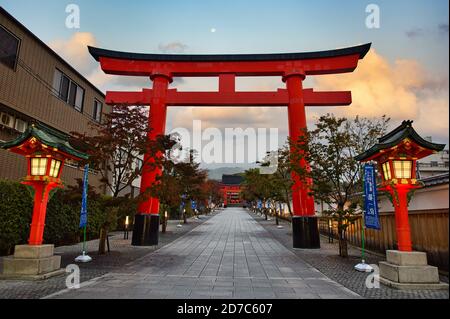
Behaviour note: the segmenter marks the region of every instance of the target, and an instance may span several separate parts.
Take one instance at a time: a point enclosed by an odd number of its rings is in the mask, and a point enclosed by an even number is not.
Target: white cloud
[[[414,119],[414,126],[422,136],[433,135],[435,140],[448,143],[448,122],[449,108],[448,79],[437,78],[425,70],[421,64],[414,60],[408,59],[399,59],[391,64],[373,49],[359,64],[354,73],[311,77],[309,81],[316,91],[324,90],[337,91],[352,91],[353,102],[350,106],[332,107],[307,107],[308,126],[312,127],[317,118],[321,115],[329,112],[341,116],[353,117],[357,115],[368,117],[380,117],[385,114],[392,118],[391,125],[396,126],[404,119]],[[287,113],[285,108],[254,107],[250,108],[231,107],[227,108],[211,107],[213,108],[178,108],[169,113],[169,127],[180,127],[191,128],[193,119],[201,119],[205,127],[216,127],[222,129],[228,127],[278,127],[283,138],[287,135]],[[272,78],[268,80],[243,81],[237,86],[237,90],[270,90],[274,91],[284,85],[279,78]],[[217,82],[206,81],[200,86],[196,82],[195,90],[201,89],[207,91],[217,90]],[[191,80],[187,78],[181,90],[188,90],[193,89]]]
[[[321,108],[309,108],[307,117],[311,120],[326,112],[333,113],[340,116],[352,117],[357,115],[369,117],[379,117],[385,114],[392,118],[392,125],[398,125],[402,120],[409,119],[414,120],[414,126],[421,135],[433,135],[444,142],[448,140],[448,118],[449,114],[448,93],[448,79],[438,79],[423,68],[421,64],[415,60],[409,59],[398,59],[392,64],[374,50],[371,50],[367,56],[361,61],[354,73],[323,76],[314,77],[316,90],[352,90],[353,103],[348,107],[336,107],[327,109]]]
[[[56,52],[64,58],[64,59],[81,73],[84,74],[89,74],[95,66],[96,62],[90,55],[88,51],[87,46],[95,46],[97,42],[94,35],[88,32],[77,32],[72,35],[72,37],[67,40],[58,39],[50,42],[48,45]]]
[[[188,47],[187,45],[177,41],[173,42],[172,42],[165,44],[160,44],[159,47],[158,47],[161,52],[166,53],[183,53]]]

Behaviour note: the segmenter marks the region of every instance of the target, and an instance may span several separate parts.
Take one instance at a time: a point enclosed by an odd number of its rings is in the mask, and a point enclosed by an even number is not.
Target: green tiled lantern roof
[[[33,137],[40,141],[43,144],[52,147],[56,148],[61,151],[77,158],[87,160],[89,156],[85,153],[79,151],[72,147],[69,142],[70,135],[65,134],[57,131],[43,124],[39,123],[34,123],[28,127],[26,131],[14,140],[6,142],[0,143],[0,148],[4,149],[8,149],[19,146],[30,138]]]
[[[434,151],[441,151],[445,148],[445,144],[439,144],[430,142],[424,139],[413,129],[412,125],[413,121],[409,120],[407,121],[403,121],[401,125],[396,128],[392,131],[380,138],[379,137],[378,143],[374,145],[369,149],[363,153],[355,157],[356,160],[361,161],[371,157],[375,154],[382,150],[390,148],[398,144],[405,139],[408,138],[413,141],[418,145],[426,149]]]

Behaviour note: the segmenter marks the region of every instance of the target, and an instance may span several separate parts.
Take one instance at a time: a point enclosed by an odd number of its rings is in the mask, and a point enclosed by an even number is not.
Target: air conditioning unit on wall
[[[14,116],[11,115],[6,113],[0,113],[0,124],[7,127],[12,128],[14,128],[14,124],[15,120]]]
[[[18,131],[22,133],[25,132],[28,127],[28,123],[20,119],[16,118],[15,120],[15,124],[14,128]]]

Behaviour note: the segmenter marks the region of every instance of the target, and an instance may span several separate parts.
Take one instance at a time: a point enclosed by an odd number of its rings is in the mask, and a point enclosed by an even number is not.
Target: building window
[[[60,90],[61,82],[62,72],[61,72],[57,69],[55,69],[53,83],[53,94],[57,96],[61,95],[60,94]]]
[[[2,26],[0,24],[0,62],[14,71],[16,68],[17,63],[20,40]]]
[[[438,162],[436,161],[431,161],[431,167],[438,167]]]
[[[94,104],[93,115],[94,120],[98,122],[101,122],[102,113],[102,109],[103,105],[102,103],[96,100],[94,100]]]
[[[80,112],[82,112],[83,108],[84,93],[84,89],[83,89],[79,86],[77,86],[77,90],[75,102],[75,106],[74,104],[75,109],[79,111]]]
[[[84,94],[85,92],[83,88],[82,88],[63,73],[59,70],[55,69],[53,85],[54,94],[77,110],[77,111],[82,112],[83,108]]]
[[[75,83],[71,82],[70,84],[70,88],[68,98],[68,102],[71,106],[75,106],[75,102],[77,93],[77,85]]]

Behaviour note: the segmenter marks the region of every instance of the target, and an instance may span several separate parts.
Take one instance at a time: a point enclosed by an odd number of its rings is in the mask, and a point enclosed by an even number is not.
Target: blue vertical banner
[[[259,200],[257,202],[257,208],[260,209],[262,208],[262,202],[263,201]]]
[[[197,205],[196,201],[192,200],[191,204],[191,208],[194,210],[197,209]]]
[[[79,227],[82,228],[86,227],[87,223],[87,199],[88,183],[88,179],[89,165],[87,164],[84,169],[83,187],[82,194],[82,202],[80,214],[80,223]]]
[[[184,199],[185,200],[187,196],[185,194],[181,195],[182,201],[181,199],[180,208],[179,207],[180,211],[184,211],[183,210],[185,207],[185,203]]]
[[[380,230],[379,214],[378,210],[377,187],[376,183],[375,166],[372,164],[366,164],[364,167],[364,217],[365,227],[373,229]]]

